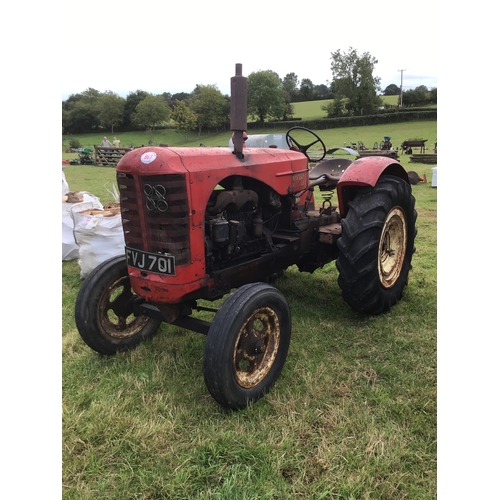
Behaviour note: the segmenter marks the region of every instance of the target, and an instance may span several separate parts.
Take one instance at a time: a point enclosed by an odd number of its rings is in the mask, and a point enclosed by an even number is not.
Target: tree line
[[[191,93],[164,93],[155,95],[142,90],[131,92],[124,98],[111,91],[103,92],[90,88],[81,93],[71,95],[62,104],[62,121],[63,133],[72,134],[95,132],[104,129],[114,132],[116,126],[122,130],[151,130],[169,123],[182,132],[198,131],[200,135],[203,130],[218,131],[228,129],[230,121],[230,97],[221,93],[215,85],[197,85]],[[294,119],[293,102],[327,99],[333,100],[322,107],[328,117],[365,115],[377,112],[382,105],[380,79],[374,75],[375,65],[379,62],[367,52],[360,54],[352,47],[346,52],[338,51],[331,53],[332,82],[328,85],[316,85],[308,78],[300,80],[293,71],[282,78],[272,70],[253,72],[247,76],[247,108],[249,119],[262,122]],[[428,90],[425,86],[403,92],[403,106],[416,106],[437,102],[437,89]],[[400,88],[392,83],[383,91],[383,95],[400,95]]]

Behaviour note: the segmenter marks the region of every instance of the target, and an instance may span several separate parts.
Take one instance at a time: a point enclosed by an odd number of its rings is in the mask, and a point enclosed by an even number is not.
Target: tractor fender
[[[367,156],[354,161],[345,171],[337,184],[337,192],[340,214],[344,218],[348,210],[348,203],[355,198],[360,188],[369,186],[374,187],[378,180],[382,174],[390,174],[401,178],[409,183],[408,174],[400,163],[389,157],[374,157]]]

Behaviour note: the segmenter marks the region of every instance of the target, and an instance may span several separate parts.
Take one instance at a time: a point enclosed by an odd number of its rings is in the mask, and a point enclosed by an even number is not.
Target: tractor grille
[[[176,266],[190,263],[189,234],[189,215],[185,175],[179,174],[142,177],[136,178],[130,174],[117,173],[117,179],[120,195],[121,212],[125,243],[129,247],[152,253],[168,253],[175,256]]]

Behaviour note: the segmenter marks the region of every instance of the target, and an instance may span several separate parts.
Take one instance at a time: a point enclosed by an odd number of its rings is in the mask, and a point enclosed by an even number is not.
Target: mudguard
[[[382,174],[390,174],[401,178],[409,183],[408,174],[400,163],[391,158],[385,157],[374,157],[367,156],[354,161],[345,171],[339,181],[337,187],[337,192],[340,215],[345,218],[348,208],[348,204],[350,200],[354,199],[359,188],[369,186],[374,187],[378,180]]]

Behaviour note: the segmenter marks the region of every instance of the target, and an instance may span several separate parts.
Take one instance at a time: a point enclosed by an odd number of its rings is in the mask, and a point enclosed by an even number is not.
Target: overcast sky
[[[216,85],[223,94],[230,94],[230,78],[235,74],[235,63],[242,63],[244,77],[259,70],[273,70],[282,78],[293,71],[300,79],[309,78],[315,85],[329,83],[331,79],[331,53],[339,49],[346,53],[351,46],[360,54],[368,52],[379,61],[373,73],[381,78],[381,89],[390,84],[400,85],[402,74],[404,91],[418,86],[437,87],[437,51],[435,2],[424,0],[418,3],[418,13],[414,8],[416,3],[405,0],[389,7],[369,1],[355,0],[342,5],[332,0],[294,3],[277,0],[242,2],[220,0],[216,3],[184,2],[144,2],[136,5],[123,3],[112,6],[91,0],[64,3],[62,30],[63,34],[63,60],[73,62],[62,75],[62,99],[91,87],[102,92],[109,90],[126,97],[129,92],[143,90],[156,94],[164,92],[192,92],[196,85]]]

